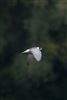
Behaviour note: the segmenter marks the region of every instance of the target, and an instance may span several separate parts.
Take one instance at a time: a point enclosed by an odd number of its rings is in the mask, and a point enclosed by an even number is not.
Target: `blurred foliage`
[[[57,100],[67,100],[67,0],[0,0],[0,100],[31,100]],[[35,62],[29,66],[27,66],[26,57],[26,55],[23,55],[21,52],[30,47],[32,47],[33,46],[39,46],[43,48],[42,52],[43,54],[43,56],[41,62]]]

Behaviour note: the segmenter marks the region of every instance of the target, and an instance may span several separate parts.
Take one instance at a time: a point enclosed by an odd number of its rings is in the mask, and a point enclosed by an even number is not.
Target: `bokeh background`
[[[0,100],[67,100],[67,0],[0,0]],[[42,52],[43,54],[42,60],[40,62],[36,62],[28,66],[26,60],[27,56],[21,53],[21,52],[30,47],[35,46],[33,45],[39,46],[43,48]]]

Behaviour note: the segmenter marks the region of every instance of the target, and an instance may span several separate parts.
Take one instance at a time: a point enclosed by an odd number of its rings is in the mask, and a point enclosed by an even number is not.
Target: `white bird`
[[[42,48],[37,47],[33,47],[29,49],[28,49],[21,53],[28,53],[28,61],[31,60],[29,61],[33,60],[34,57],[35,59],[35,60],[39,62],[41,60],[42,56],[42,51],[41,53]]]

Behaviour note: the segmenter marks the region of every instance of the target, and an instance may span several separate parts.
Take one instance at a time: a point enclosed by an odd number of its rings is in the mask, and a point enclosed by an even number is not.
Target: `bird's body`
[[[42,53],[41,52],[42,48],[37,47],[33,47],[29,49],[28,49],[21,53],[28,53],[28,60],[29,62],[33,62],[34,59],[39,62],[40,61],[42,57]]]
[[[27,57],[27,65],[34,64],[32,63],[36,60],[35,59],[32,54],[33,53],[29,53]]]

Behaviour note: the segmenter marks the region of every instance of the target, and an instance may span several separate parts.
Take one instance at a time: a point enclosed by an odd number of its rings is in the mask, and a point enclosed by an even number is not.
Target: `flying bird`
[[[41,53],[42,48],[37,47],[33,47],[29,49],[28,49],[21,53],[27,53],[28,55],[28,60],[27,58],[28,63],[31,62],[29,63],[33,62],[34,59],[39,62],[41,60],[42,56],[42,51]]]

